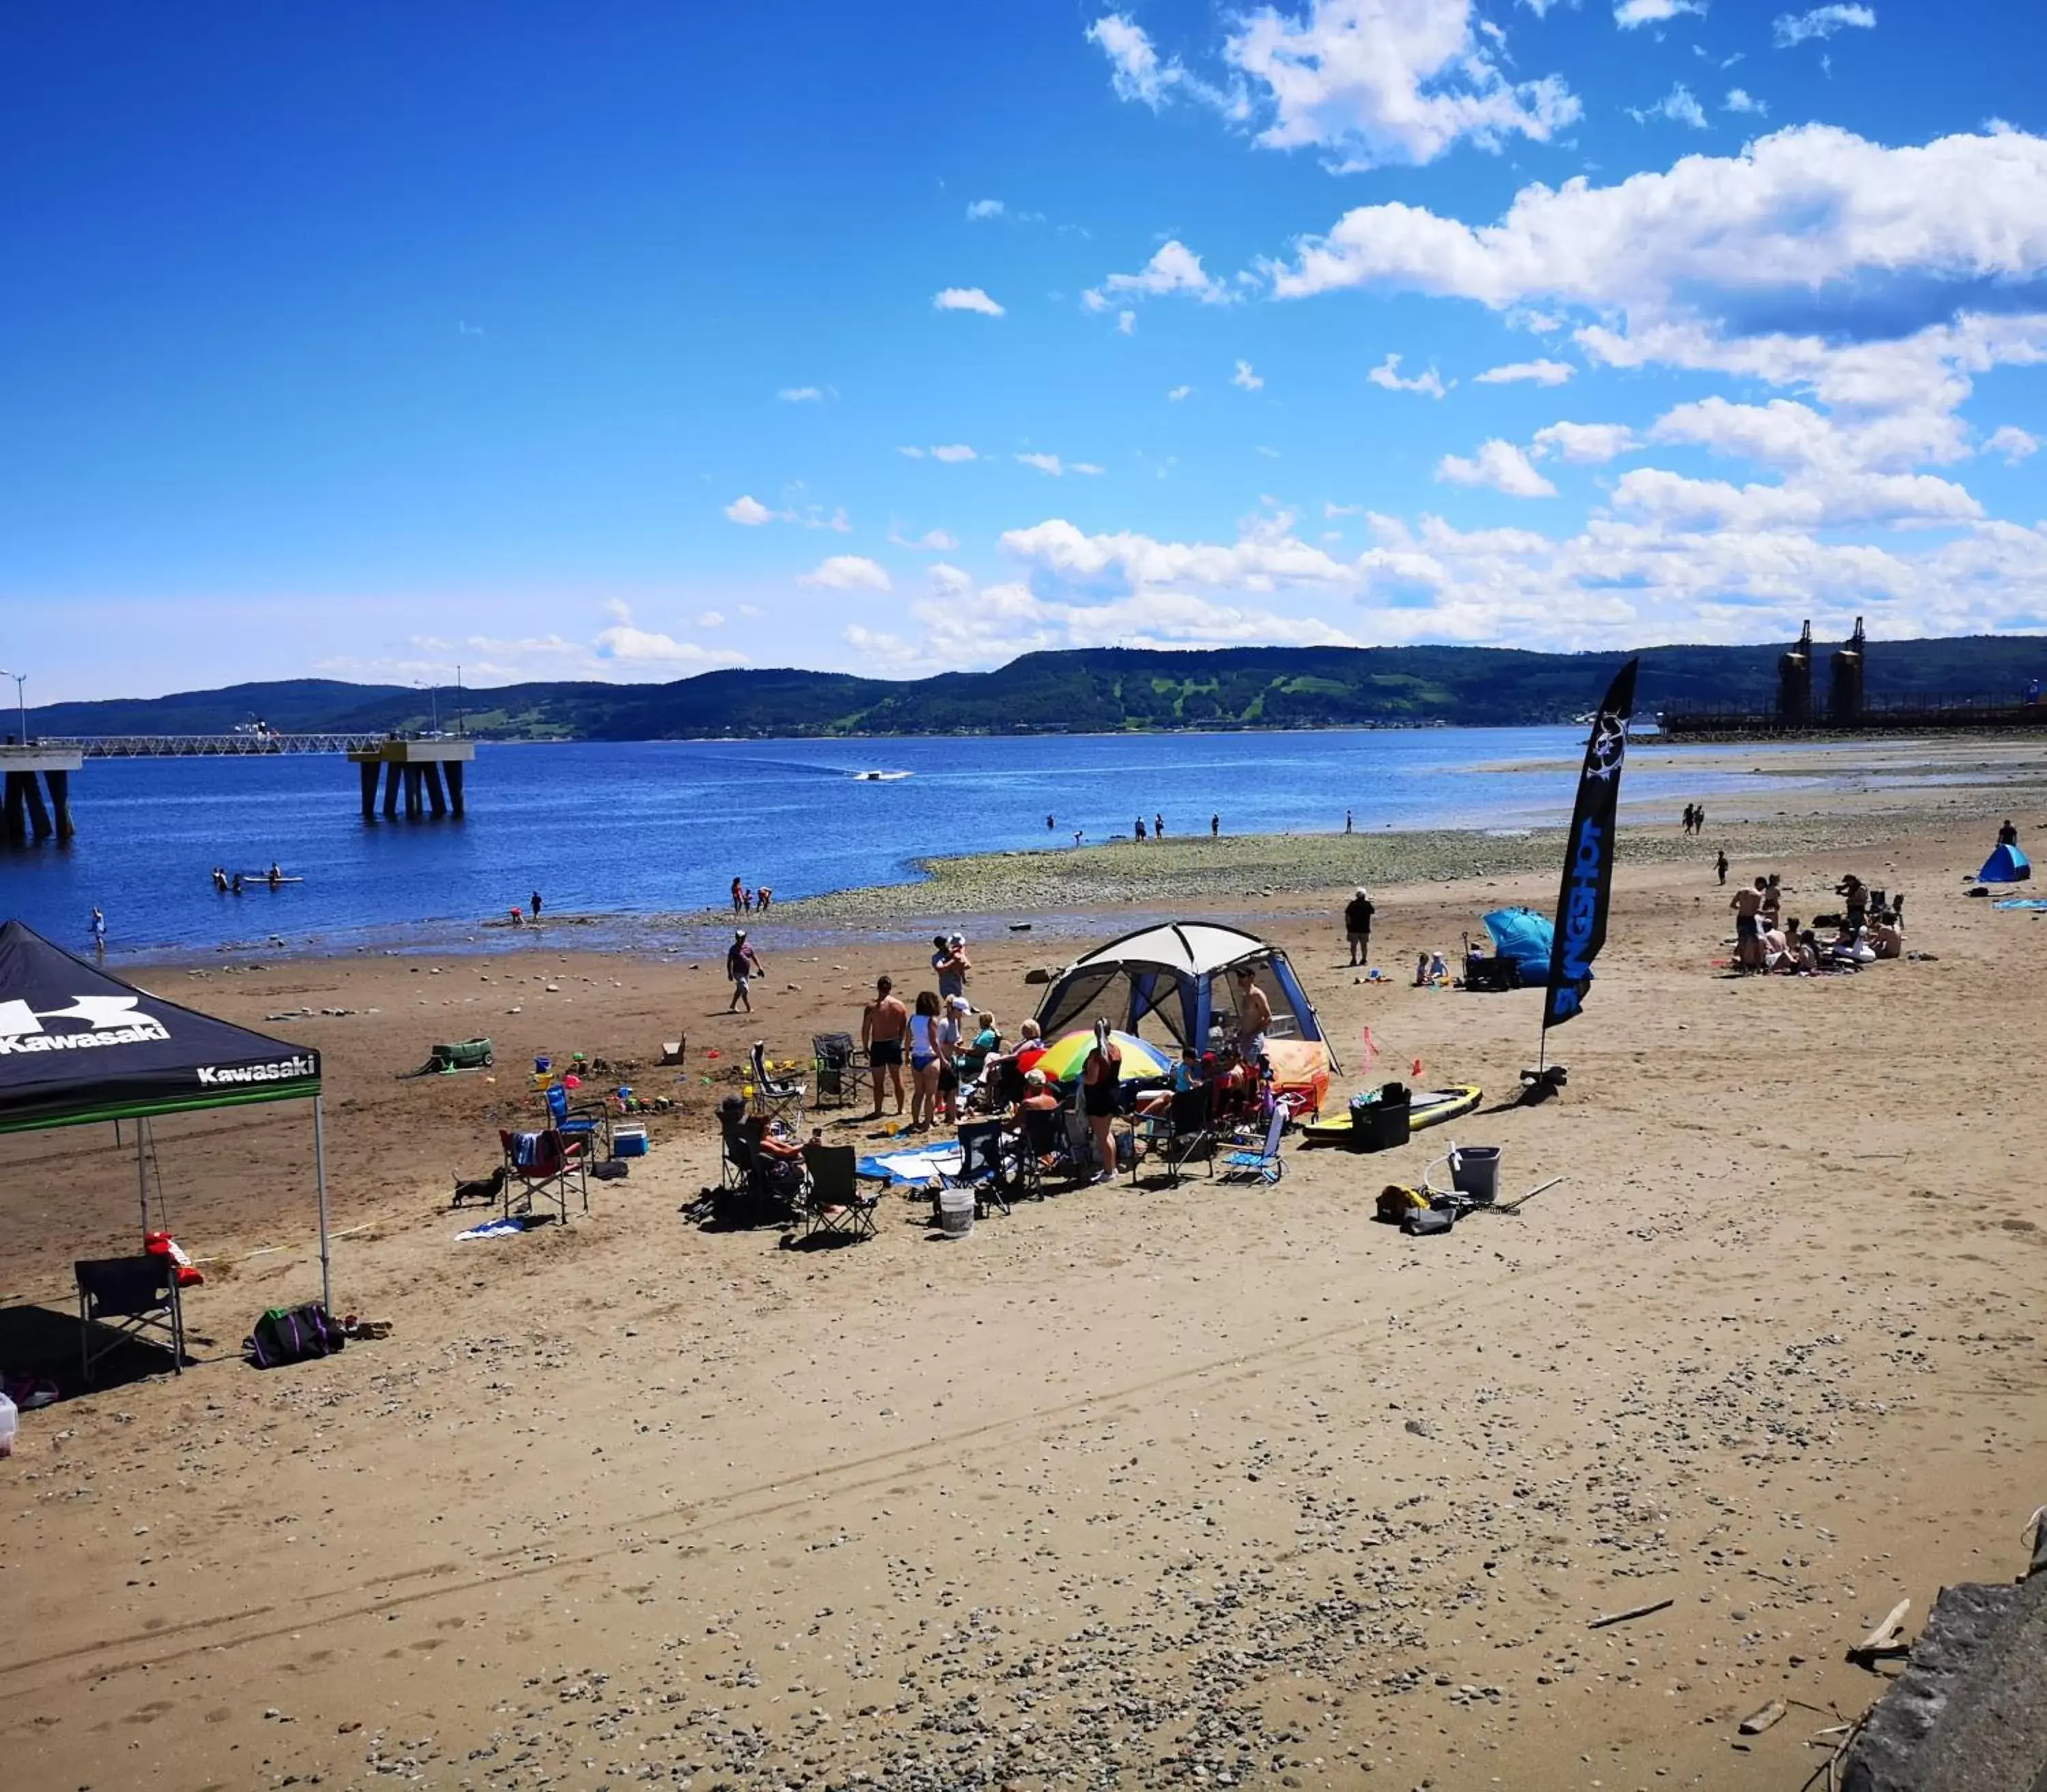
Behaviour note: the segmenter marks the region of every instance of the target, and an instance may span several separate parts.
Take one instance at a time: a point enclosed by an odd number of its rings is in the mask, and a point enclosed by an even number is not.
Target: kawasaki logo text
[[[222,1086],[263,1083],[308,1077],[314,1074],[315,1061],[308,1056],[295,1056],[287,1059],[264,1064],[223,1067],[202,1066],[195,1071],[201,1086]]]

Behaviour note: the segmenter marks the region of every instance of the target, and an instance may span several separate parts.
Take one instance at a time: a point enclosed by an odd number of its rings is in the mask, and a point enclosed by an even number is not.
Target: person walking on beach
[[[1729,861],[1723,849],[1717,852],[1715,863],[1719,886],[1724,887],[1729,867]]]
[[[1155,840],[1163,840],[1167,834],[1162,813],[1156,813],[1154,817],[1153,832]]]
[[[744,887],[742,880],[736,875],[732,880],[730,889],[730,897],[733,912],[737,915],[743,911]]]
[[[875,998],[863,1010],[861,1038],[871,1067],[874,1104],[870,1119],[880,1119],[883,1113],[883,1090],[884,1070],[892,1085],[895,1113],[900,1117],[904,1109],[903,1069],[905,1037],[911,1018],[906,1004],[892,993],[892,980],[884,974],[876,980]]]
[[[1147,839],[1146,822],[1140,815],[1136,820],[1134,833],[1136,840],[1140,844]]]
[[[764,967],[759,956],[749,941],[745,929],[735,930],[733,942],[726,955],[726,973],[733,987],[728,1009],[729,1014],[741,1008],[751,1014],[749,985],[751,978],[761,973]]]
[[[1686,836],[1691,835],[1693,830],[1694,807],[1689,802],[1683,809],[1681,824],[1681,833]]]
[[[1082,1066],[1082,1109],[1101,1167],[1091,1180],[1097,1185],[1112,1182],[1116,1165],[1111,1126],[1118,1111],[1122,1058],[1107,1020],[1097,1019],[1093,1029],[1094,1043]]]
[[[1366,888],[1360,886],[1345,909],[1345,926],[1351,954],[1350,963],[1353,967],[1368,962],[1369,936],[1375,910]]]
[[[105,955],[106,931],[104,916],[100,908],[96,904],[91,910],[90,929],[96,955],[102,957]]]
[[[1210,825],[1212,838],[1219,838],[1219,827],[1220,822],[1219,814],[1212,814]]]
[[[1347,836],[1354,832],[1352,811],[1346,809],[1344,831]]]
[[[533,921],[537,922],[542,911],[543,899],[540,892],[536,888],[531,892],[529,900],[531,915]]]
[[[1705,812],[1703,804],[1694,804],[1693,808],[1693,834],[1702,834],[1705,819]]]

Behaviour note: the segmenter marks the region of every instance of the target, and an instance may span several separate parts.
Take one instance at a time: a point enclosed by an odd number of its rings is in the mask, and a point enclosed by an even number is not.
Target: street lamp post
[[[25,706],[24,691],[27,675],[13,673],[0,668],[0,678],[12,677],[17,683],[19,737],[20,744],[25,747],[29,744],[25,721]]]

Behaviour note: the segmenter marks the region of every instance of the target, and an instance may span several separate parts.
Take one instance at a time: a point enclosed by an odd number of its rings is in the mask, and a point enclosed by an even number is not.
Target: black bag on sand
[[[244,1354],[253,1366],[263,1368],[323,1357],[340,1351],[346,1342],[342,1327],[316,1301],[293,1309],[269,1309],[259,1318],[243,1345]]]
[[[1460,1210],[1453,1207],[1431,1208],[1411,1210],[1401,1221],[1403,1233],[1411,1237],[1426,1237],[1447,1233],[1452,1230]]]

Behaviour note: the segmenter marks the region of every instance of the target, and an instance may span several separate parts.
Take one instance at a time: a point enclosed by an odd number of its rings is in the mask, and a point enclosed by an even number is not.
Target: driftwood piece
[[[1616,1613],[1598,1616],[1588,1622],[1588,1630],[1597,1630],[1663,1611],[1674,1604],[1674,1598],[1667,1597]]]
[[[1912,1604],[1910,1597],[1899,1600],[1883,1620],[1848,1651],[1848,1659],[1862,1665],[1880,1658],[1906,1655],[1909,1647],[1902,1635],[1903,1621]]]
[[[1739,1733],[1743,1736],[1759,1735],[1769,1729],[1786,1715],[1788,1707],[1782,1699],[1776,1699],[1741,1720],[1738,1727]]]

